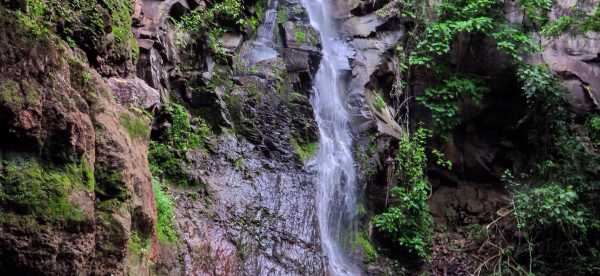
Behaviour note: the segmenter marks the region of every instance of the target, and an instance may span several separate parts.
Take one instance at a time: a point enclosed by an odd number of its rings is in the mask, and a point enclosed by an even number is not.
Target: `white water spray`
[[[350,255],[351,248],[350,244],[354,238],[356,225],[356,172],[352,148],[353,141],[350,129],[350,115],[346,107],[346,90],[344,76],[350,71],[349,58],[352,52],[337,30],[330,0],[301,0],[307,10],[313,27],[319,31],[322,44],[322,60],[314,82],[314,95],[311,99],[320,133],[320,139],[319,150],[316,157],[310,164],[316,168],[318,174],[317,185],[318,194],[316,199],[322,247],[329,260],[329,275],[360,275],[360,270],[352,262]]]

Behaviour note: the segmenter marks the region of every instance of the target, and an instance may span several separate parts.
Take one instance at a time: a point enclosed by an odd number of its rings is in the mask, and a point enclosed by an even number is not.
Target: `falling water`
[[[329,262],[329,271],[331,275],[360,275],[359,269],[353,264],[349,255],[351,241],[354,237],[356,225],[356,174],[352,148],[353,139],[350,130],[350,115],[346,109],[344,76],[350,71],[349,58],[352,52],[337,30],[330,0],[302,0],[304,6],[307,10],[313,27],[319,31],[322,43],[322,58],[320,68],[315,78],[314,87],[314,95],[311,99],[320,133],[320,141],[319,150],[311,165],[315,167],[318,173],[317,184],[317,208],[322,246]]]
[[[250,43],[249,50],[242,52],[242,59],[248,63],[245,65],[251,66],[263,61],[277,57],[277,52],[274,48],[273,37],[275,30],[277,15],[277,8],[280,0],[268,0],[268,7],[263,22],[258,29],[256,39]]]

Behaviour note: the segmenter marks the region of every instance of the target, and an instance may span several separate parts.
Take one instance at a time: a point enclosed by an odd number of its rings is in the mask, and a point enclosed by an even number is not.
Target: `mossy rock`
[[[90,220],[80,207],[70,202],[69,197],[73,192],[81,190],[92,191],[94,184],[94,177],[90,167],[83,163],[79,164],[75,163],[62,166],[43,165],[38,159],[32,157],[18,158],[12,158],[1,160],[0,175],[0,209],[5,213],[10,213],[20,216],[34,218],[38,221],[59,225],[78,224]]]

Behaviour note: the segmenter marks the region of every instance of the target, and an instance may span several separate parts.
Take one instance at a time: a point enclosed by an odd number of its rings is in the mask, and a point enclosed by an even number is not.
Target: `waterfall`
[[[329,262],[329,275],[360,275],[358,267],[354,265],[350,256],[351,246],[356,230],[356,210],[357,178],[352,147],[353,141],[350,128],[351,117],[346,107],[346,90],[344,78],[350,71],[349,58],[353,53],[337,30],[330,0],[302,0],[303,5],[307,10],[310,18],[311,24],[320,34],[322,45],[322,60],[314,82],[314,94],[311,99],[320,133],[320,141],[318,153],[310,165],[317,170],[317,208],[322,246]]]

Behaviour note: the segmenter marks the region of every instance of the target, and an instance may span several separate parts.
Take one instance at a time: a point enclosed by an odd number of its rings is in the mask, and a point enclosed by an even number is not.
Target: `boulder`
[[[108,85],[111,87],[119,103],[126,106],[131,105],[149,110],[160,107],[161,103],[160,95],[159,91],[151,87],[144,81],[138,78],[134,78],[126,79],[113,77],[107,80]]]

